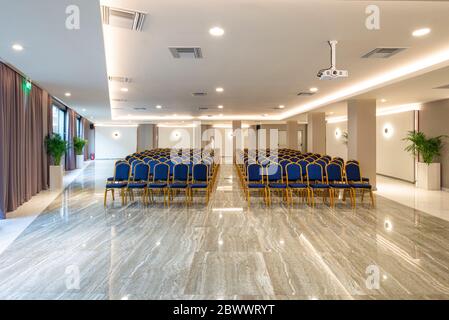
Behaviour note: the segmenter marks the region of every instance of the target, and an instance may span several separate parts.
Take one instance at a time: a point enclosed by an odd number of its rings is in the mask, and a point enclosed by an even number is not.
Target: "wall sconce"
[[[388,139],[392,137],[394,131],[392,126],[390,125],[392,124],[385,124],[383,128],[383,136]]]
[[[120,133],[118,131],[114,131],[112,135],[114,139],[119,139],[120,137]]]
[[[338,127],[335,131],[335,136],[336,140],[339,140],[340,139],[342,135],[342,132]]]

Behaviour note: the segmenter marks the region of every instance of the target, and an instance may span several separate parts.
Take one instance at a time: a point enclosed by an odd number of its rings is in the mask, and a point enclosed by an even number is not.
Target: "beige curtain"
[[[73,139],[76,135],[76,113],[71,109],[67,108],[68,126],[68,134],[67,139],[69,146],[69,148],[66,154],[65,159],[65,166],[66,170],[74,170],[76,167],[76,158],[75,151],[73,147]]]
[[[25,88],[25,79],[7,66],[0,62],[0,180],[0,219],[6,218],[6,212],[12,211],[40,191],[48,187],[48,180],[47,157],[44,142],[44,138],[48,132],[46,122],[48,107],[44,100],[45,94],[39,87],[33,85],[31,91]]]

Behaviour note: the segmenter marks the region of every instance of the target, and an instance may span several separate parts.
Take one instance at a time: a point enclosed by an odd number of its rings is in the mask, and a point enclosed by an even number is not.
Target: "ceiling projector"
[[[340,78],[344,78],[348,77],[349,74],[347,70],[338,70],[336,67],[336,46],[338,42],[339,41],[333,40],[328,42],[331,48],[331,67],[327,69],[323,69],[318,72],[317,77],[321,80],[332,80]]]

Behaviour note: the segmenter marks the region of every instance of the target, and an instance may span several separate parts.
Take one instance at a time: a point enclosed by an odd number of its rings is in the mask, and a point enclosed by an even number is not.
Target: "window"
[[[82,121],[81,117],[77,117],[76,120],[76,136],[80,138],[83,138],[83,130]]]
[[[64,139],[66,139],[66,112],[58,107],[58,106],[53,105],[52,109],[53,113],[53,133],[57,133],[58,134]]]

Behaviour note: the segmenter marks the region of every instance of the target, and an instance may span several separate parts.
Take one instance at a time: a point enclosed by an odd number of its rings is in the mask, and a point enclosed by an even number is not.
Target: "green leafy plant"
[[[441,151],[444,144],[442,139],[448,136],[442,135],[435,137],[427,138],[424,133],[417,131],[409,131],[407,135],[403,140],[412,143],[406,147],[405,150],[415,156],[421,156],[423,162],[429,165],[433,162],[435,158],[441,155]]]
[[[62,156],[65,154],[68,149],[68,145],[66,141],[62,139],[60,135],[58,134],[53,134],[46,137],[45,142],[48,154],[53,157],[54,164],[58,166],[60,165]]]
[[[78,137],[74,137],[73,140],[73,146],[75,150],[76,155],[82,155],[83,153],[83,149],[87,143],[88,141]]]

